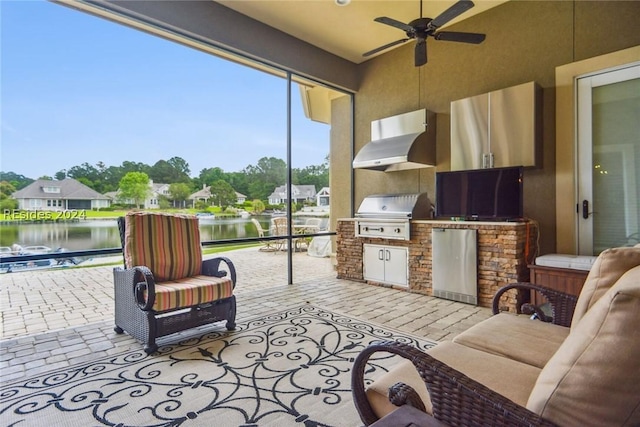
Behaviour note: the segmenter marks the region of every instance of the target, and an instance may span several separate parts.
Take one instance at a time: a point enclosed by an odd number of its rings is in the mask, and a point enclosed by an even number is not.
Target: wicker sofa
[[[195,327],[219,321],[226,321],[227,330],[235,329],[236,301],[233,293],[236,283],[236,270],[230,259],[221,256],[203,261],[198,220],[196,216],[143,212],[132,212],[119,219],[118,224],[123,245],[124,268],[114,268],[115,331],[120,334],[125,332],[144,343],[144,351],[150,355],[158,349],[157,338]]]
[[[640,426],[640,334],[637,330],[640,325],[640,247],[608,249],[598,256],[578,298],[529,283],[514,284],[501,289],[494,299],[494,316],[476,325],[449,342],[440,343],[426,352],[396,342],[380,342],[367,347],[357,356],[352,373],[352,384],[354,401],[363,422],[368,425],[403,405],[412,405],[426,412],[447,425],[506,426],[560,425],[565,426]],[[536,289],[548,299],[553,311],[553,322],[531,320],[528,316],[498,313],[498,301],[503,292],[511,288]],[[367,362],[377,352],[389,352],[403,357],[393,370],[365,382],[376,366]]]

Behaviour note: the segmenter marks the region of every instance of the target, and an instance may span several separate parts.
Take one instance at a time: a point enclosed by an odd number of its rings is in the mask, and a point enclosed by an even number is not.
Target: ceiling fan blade
[[[430,22],[429,27],[434,30],[444,25],[455,18],[475,6],[471,0],[459,0],[446,10]]]
[[[410,26],[404,23],[391,18],[385,17],[379,17],[374,19],[374,21],[388,25],[402,30],[406,32],[412,32],[414,31],[413,27]]]
[[[422,38],[418,38],[416,42],[415,49],[415,60],[414,58],[415,66],[418,67],[427,64],[427,47],[426,40]]]
[[[384,45],[369,51],[363,54],[363,57],[367,57],[396,45],[403,43],[409,40],[409,38],[404,38],[406,39],[401,39]]]
[[[475,44],[480,44],[485,40],[486,36],[485,34],[474,33],[454,32],[448,32],[445,31],[434,34],[434,38],[437,40],[451,41],[456,42],[461,42]]]

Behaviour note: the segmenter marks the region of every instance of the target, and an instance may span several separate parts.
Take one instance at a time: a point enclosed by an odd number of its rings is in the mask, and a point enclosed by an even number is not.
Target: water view
[[[22,223],[3,225],[0,232],[0,246],[7,247],[17,244],[24,247],[31,246],[46,246],[52,249],[63,248],[69,251],[91,249],[117,248],[121,246],[116,220],[111,218],[103,220],[84,220],[79,222],[28,224]],[[256,228],[249,218],[201,218],[200,223],[201,239],[204,241],[259,237]],[[263,228],[269,229],[271,216],[256,216]],[[304,223],[304,219],[298,219],[294,222]]]

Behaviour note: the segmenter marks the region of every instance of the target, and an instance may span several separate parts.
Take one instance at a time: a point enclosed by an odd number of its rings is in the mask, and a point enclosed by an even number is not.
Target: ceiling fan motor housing
[[[406,32],[407,36],[411,38],[416,37],[421,38],[425,38],[433,32],[436,28],[430,29],[429,23],[433,20],[430,18],[419,18],[410,22],[408,25],[411,26],[413,31]]]

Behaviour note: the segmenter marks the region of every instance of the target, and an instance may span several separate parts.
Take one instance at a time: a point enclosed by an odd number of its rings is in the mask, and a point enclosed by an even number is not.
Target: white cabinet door
[[[384,247],[385,265],[385,281],[392,284],[404,286],[408,286],[408,248],[404,247]]]
[[[382,283],[386,283],[403,286],[408,286],[408,248],[404,247],[385,246],[381,245],[363,244],[363,275],[365,280],[370,280]]]
[[[384,282],[385,275],[384,246],[365,244],[363,246],[363,275],[366,280],[372,280],[380,282]]]

